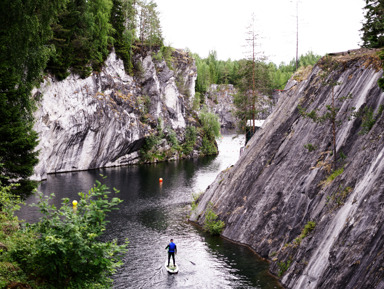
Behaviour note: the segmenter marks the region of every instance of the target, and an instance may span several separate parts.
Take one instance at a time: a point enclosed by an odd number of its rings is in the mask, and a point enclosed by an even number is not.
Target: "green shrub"
[[[299,244],[300,244],[303,239],[316,227],[316,223],[313,221],[309,221],[305,226],[300,235],[294,241],[294,243]]]
[[[214,235],[220,235],[223,230],[225,226],[225,224],[223,221],[219,220],[217,221],[218,216],[215,213],[212,208],[212,203],[210,203],[206,211],[205,216],[204,224],[203,228],[211,234]]]
[[[151,135],[145,139],[144,143],[140,150],[140,154],[142,161],[146,162],[151,162],[156,157],[156,153],[154,150],[155,147],[159,144],[160,140],[160,139],[157,135],[153,134]]]
[[[341,175],[344,171],[344,167],[343,167],[341,168],[340,168],[336,170],[324,180],[321,183],[320,181],[320,185],[325,186],[329,185],[337,176]]]
[[[292,260],[290,259],[285,262],[278,262],[278,264],[277,264],[279,268],[278,278],[279,277],[281,277],[289,268],[291,264]]]
[[[200,112],[199,117],[200,121],[202,125],[203,137],[202,142],[202,146],[201,150],[203,154],[208,155],[217,154],[217,148],[215,142],[215,138],[220,136],[220,125],[217,114],[211,113],[206,111],[208,110],[204,110]]]
[[[88,193],[79,193],[80,199],[76,210],[73,209],[68,198],[63,199],[62,207],[58,208],[49,204],[52,197],[44,197],[42,193],[38,193],[40,200],[35,206],[39,208],[43,216],[38,223],[27,226],[25,230],[27,234],[35,233],[39,237],[29,240],[22,240],[12,249],[11,256],[19,263],[21,268],[29,275],[44,282],[44,288],[110,288],[112,284],[110,277],[122,263],[122,256],[126,251],[127,242],[118,246],[117,241],[101,242],[99,238],[105,230],[107,213],[114,209],[122,201],[116,197],[110,198],[110,193],[107,187],[98,182]]]
[[[177,138],[176,132],[174,130],[170,129],[167,131],[169,131],[167,137],[169,142],[172,146],[172,148],[178,151],[181,150],[181,146],[180,148],[179,142]]]
[[[196,127],[192,126],[188,126],[186,129],[185,136],[185,141],[183,145],[182,146],[183,153],[186,155],[188,155],[192,152],[196,142],[197,136],[197,132]]]
[[[337,208],[343,205],[348,196],[353,190],[354,189],[350,187],[346,187],[344,188],[340,185],[337,191],[332,193],[328,196],[327,197],[327,205]]]
[[[217,115],[213,113],[208,112],[207,110],[204,110],[200,112],[199,117],[200,120],[203,128],[204,134],[211,140],[215,138],[220,136],[220,123]]]
[[[197,110],[195,111],[199,110],[200,107],[201,95],[199,92],[195,92],[193,103],[193,110]]]
[[[307,143],[309,144],[304,145],[304,149],[305,148],[310,152],[314,151],[318,148],[316,146],[311,144],[312,143]]]
[[[215,143],[208,139],[208,137],[204,135],[202,140],[202,144],[201,151],[204,155],[210,155],[217,154],[217,148],[215,144]]]
[[[172,64],[173,60],[172,53],[174,52],[174,48],[167,46],[162,46],[161,51],[164,59],[167,65],[170,70],[173,70],[173,66]]]
[[[378,118],[382,113],[384,110],[384,106],[382,105],[380,105],[380,106],[377,113],[375,115],[372,108],[365,108],[357,115],[361,115],[362,119],[362,128],[359,134],[364,135],[362,134],[367,134],[372,128],[376,122]]]
[[[194,192],[192,195],[193,200],[191,205],[192,211],[196,210],[197,206],[197,203],[196,203],[198,199],[203,192],[200,192],[196,194]]]

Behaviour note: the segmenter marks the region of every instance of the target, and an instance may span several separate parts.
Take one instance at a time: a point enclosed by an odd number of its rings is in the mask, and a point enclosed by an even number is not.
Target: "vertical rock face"
[[[171,70],[164,61],[154,61],[150,55],[137,59],[142,65],[142,74],[135,79],[125,73],[123,63],[113,52],[109,56],[102,71],[82,80],[73,74],[63,81],[57,81],[53,78],[47,77],[42,85],[32,92],[40,98],[35,116],[36,122],[34,128],[39,133],[39,163],[35,168],[35,174],[33,178],[39,180],[45,178],[47,173],[81,170],[134,163],[139,160],[138,152],[146,136],[153,134],[160,118],[164,127],[177,131],[182,134],[188,122],[189,97],[193,97],[195,80],[197,75],[194,62],[184,51],[176,50],[173,54],[173,66]],[[180,79],[183,86],[183,92],[177,87],[176,76]]]
[[[210,205],[226,225],[223,235],[228,238],[249,245],[263,256],[272,259],[271,271],[282,276],[282,283],[287,288],[384,288],[384,209],[384,95],[376,83],[382,75],[381,64],[374,51],[355,51],[332,56],[331,72],[327,73],[327,60],[321,59],[310,74],[282,94],[275,109],[258,132],[253,137],[236,165],[222,172],[206,192],[200,197],[198,206],[190,218],[203,226],[205,209]],[[332,125],[326,115],[332,107],[332,87],[331,82],[338,85],[333,87],[336,107],[336,142],[338,155],[337,174],[331,170],[333,158],[332,153],[333,140]],[[305,111],[300,113],[298,107]]]
[[[212,84],[209,89],[205,96],[206,103],[209,109],[214,113],[218,115],[221,127],[231,129],[236,128],[237,122],[238,121],[235,116],[234,112],[236,108],[235,107],[233,101],[234,101],[234,97],[237,92],[233,85],[230,84],[226,85],[222,85]]]
[[[234,99],[238,91],[232,84],[212,84],[209,89],[205,95],[205,103],[209,109],[209,110],[218,115],[220,123],[222,128],[233,129],[238,125],[239,121],[235,113],[237,109],[234,104]],[[265,119],[272,111],[277,96],[269,97],[265,95],[262,95],[258,97],[257,105],[260,111],[255,117],[258,119]]]

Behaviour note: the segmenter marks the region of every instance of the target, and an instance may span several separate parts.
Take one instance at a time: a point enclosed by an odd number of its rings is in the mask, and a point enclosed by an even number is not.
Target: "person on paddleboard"
[[[173,265],[176,266],[175,261],[175,253],[177,253],[177,249],[176,245],[173,241],[173,239],[170,239],[170,242],[165,249],[168,249],[168,263],[167,267],[169,267],[171,255],[173,260]]]

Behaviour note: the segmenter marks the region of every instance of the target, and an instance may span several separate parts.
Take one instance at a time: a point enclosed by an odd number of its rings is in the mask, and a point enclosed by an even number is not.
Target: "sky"
[[[269,61],[279,64],[283,62],[287,63],[296,57],[296,48],[297,14],[298,16],[298,44],[299,55],[305,54],[310,51],[321,56],[327,53],[346,51],[359,48],[361,41],[360,31],[364,18],[363,8],[366,0],[300,0],[296,11],[297,0],[238,0],[234,1],[224,0],[153,0],[157,5],[165,44],[177,48],[186,48],[203,58],[207,57],[209,52],[215,50],[219,59],[224,60],[230,59],[235,60],[247,57],[246,41],[247,37],[246,33],[254,14],[255,31],[258,35],[258,44],[257,51],[263,53]]]

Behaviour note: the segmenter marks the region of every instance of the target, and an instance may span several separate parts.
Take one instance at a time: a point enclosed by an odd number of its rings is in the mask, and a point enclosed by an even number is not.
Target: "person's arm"
[[[168,244],[165,249],[168,249],[169,248],[169,244]]]

